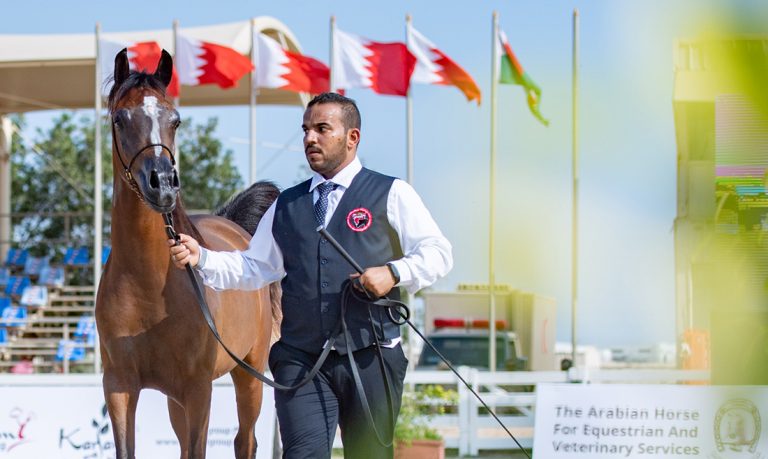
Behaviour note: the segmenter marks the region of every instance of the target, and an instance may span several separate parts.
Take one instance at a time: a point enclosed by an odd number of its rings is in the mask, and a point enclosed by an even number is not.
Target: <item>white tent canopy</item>
[[[102,100],[95,95],[102,93],[104,78],[111,76],[112,69],[102,69],[98,91],[96,84],[96,66],[98,55],[97,32],[94,26],[94,33],[57,35],[0,35],[0,256],[5,256],[10,242],[10,205],[11,179],[9,154],[11,150],[11,123],[6,114],[43,110],[78,109],[91,108],[101,112]],[[181,86],[180,106],[232,105],[249,105],[251,109],[251,166],[250,181],[255,179],[255,106],[259,104],[288,105],[302,106],[307,95],[276,89],[261,88],[257,91],[251,87],[250,75],[245,75],[236,87],[224,90],[214,85],[192,86]],[[178,27],[176,32],[191,38],[227,46],[245,55],[251,52],[253,37],[251,32],[261,32],[273,37],[289,50],[301,51],[298,42],[292,33],[282,22],[270,17],[259,17],[247,21],[203,27]],[[102,216],[100,191],[102,175],[99,134],[99,129],[94,150],[95,171],[94,219],[94,285],[98,285],[102,247],[101,234]],[[116,42],[139,42],[154,41],[172,54],[175,48],[173,27],[170,23],[166,30],[114,33],[99,30],[98,39]]]
[[[95,33],[82,34],[40,35],[0,35],[0,114],[38,110],[87,108],[95,106],[95,78],[96,44]],[[229,105],[248,105],[250,100],[249,77],[245,76],[234,89],[223,90],[214,85],[196,86],[182,86],[180,100],[182,106]],[[187,36],[231,47],[245,55],[251,52],[251,20],[234,23],[201,27],[180,27],[179,32]],[[107,40],[136,42],[155,41],[162,47],[170,51],[174,49],[172,26],[165,30],[113,33],[102,31],[100,37]],[[265,33],[285,43],[286,48],[299,51],[300,47],[295,37],[283,23],[271,17],[253,18],[253,30]],[[259,89],[257,104],[302,105],[300,94],[276,89]]]

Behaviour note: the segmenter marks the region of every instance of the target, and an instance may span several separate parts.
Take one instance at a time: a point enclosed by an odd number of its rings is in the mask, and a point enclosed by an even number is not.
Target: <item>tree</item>
[[[235,191],[242,188],[243,182],[241,177],[233,163],[233,150],[223,150],[221,141],[213,136],[218,123],[217,118],[209,118],[205,124],[182,123],[177,135],[177,143],[180,156],[180,181],[184,206],[188,209],[212,209],[224,203],[233,195]]]
[[[53,120],[52,128],[45,130],[37,129],[33,145],[14,133],[12,152],[12,213],[17,214],[30,214],[12,221],[15,245],[30,249],[34,255],[54,256],[68,246],[92,244],[93,226],[94,127],[92,118],[85,116],[78,118],[71,112],[65,112]],[[218,121],[214,117],[203,124],[190,123],[179,131],[177,141],[183,160],[181,175],[184,202],[187,209],[211,209],[222,203],[241,186],[242,180],[234,165],[231,150],[223,151],[221,142],[213,136]],[[111,128],[105,123],[102,129],[102,161],[104,169],[103,199],[105,220],[104,229],[104,241],[109,241],[109,227],[112,190]],[[25,121],[21,115],[13,119],[23,132]],[[64,213],[69,214],[71,218],[57,216]]]

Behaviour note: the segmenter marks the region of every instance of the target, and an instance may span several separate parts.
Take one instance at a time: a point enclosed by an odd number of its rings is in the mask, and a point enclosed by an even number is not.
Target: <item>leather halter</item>
[[[120,143],[117,139],[115,125],[117,124],[112,120],[112,136],[117,156],[123,167],[123,176],[129,185],[142,201],[146,200],[131,172],[134,161],[145,151],[150,148],[159,147],[164,150],[167,151],[170,157],[172,166],[176,165],[175,157],[171,149],[163,143],[151,143],[138,150],[132,157],[127,165],[123,159],[123,155],[120,148]]]

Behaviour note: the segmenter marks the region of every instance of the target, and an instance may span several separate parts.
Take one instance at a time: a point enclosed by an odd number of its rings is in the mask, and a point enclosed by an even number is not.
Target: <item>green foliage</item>
[[[32,214],[15,218],[12,222],[14,240],[20,246],[31,249],[32,254],[54,256],[55,248],[64,249],[66,245],[83,245],[92,239],[93,219],[94,131],[93,121],[85,117],[76,119],[73,113],[65,112],[54,120],[51,128],[46,131],[38,129],[33,142],[14,133],[11,157],[12,189],[11,209],[14,214]],[[102,139],[103,162],[110,164],[107,137],[103,132]],[[111,184],[105,179],[104,194],[105,209],[108,205]],[[13,120],[22,130],[25,125],[24,117],[17,117]]]
[[[71,112],[64,112],[54,120],[49,130],[38,129],[33,139],[23,139],[14,133],[11,157],[12,177],[12,196],[11,209],[14,214],[32,214],[12,219],[13,237],[16,246],[28,248],[34,256],[56,256],[55,250],[63,251],[67,246],[89,245],[93,242],[94,127],[93,118],[86,116],[78,118]],[[191,123],[179,131],[177,138],[181,159],[181,179],[184,203],[187,209],[211,209],[224,202],[242,185],[242,180],[233,162],[232,150],[223,151],[221,142],[213,136],[218,121],[213,118],[202,124]],[[102,124],[102,142],[104,233],[105,245],[109,240],[113,179],[110,124]],[[23,131],[26,119],[17,116],[12,120]],[[71,214],[70,218],[62,217],[63,213]]]
[[[440,440],[442,436],[429,424],[433,416],[446,413],[446,407],[455,405],[458,400],[457,392],[438,385],[427,385],[412,391],[404,391],[400,411],[395,429],[394,437],[396,442],[409,444],[414,440],[426,439],[433,440]]]
[[[180,176],[182,195],[185,208],[190,209],[212,209],[222,204],[233,195],[235,191],[242,188],[243,181],[233,163],[233,152],[229,149],[223,150],[221,141],[213,136],[218,123],[217,118],[211,118],[202,124],[182,123],[177,135],[177,142],[180,159]]]

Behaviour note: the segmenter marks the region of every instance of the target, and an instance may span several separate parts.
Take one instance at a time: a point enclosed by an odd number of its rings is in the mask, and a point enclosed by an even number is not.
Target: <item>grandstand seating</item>
[[[96,336],[94,313],[95,293],[92,285],[78,285],[91,279],[92,260],[89,247],[67,247],[63,257],[35,257],[26,249],[10,248],[4,264],[0,268],[0,372],[24,373],[45,372],[93,371]],[[110,253],[110,247],[104,247],[101,262],[106,263]]]

